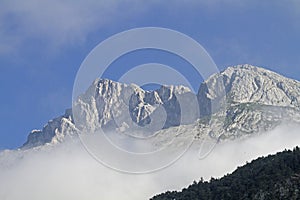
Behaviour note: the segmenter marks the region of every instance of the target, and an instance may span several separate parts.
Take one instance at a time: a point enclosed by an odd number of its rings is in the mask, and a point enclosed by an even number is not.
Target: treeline
[[[300,151],[298,146],[292,150],[286,150],[277,154],[259,158],[249,163],[242,167],[240,167],[231,174],[227,175],[220,179],[216,179],[212,178],[209,182],[201,180],[199,182],[195,182],[186,189],[184,189],[180,192],[173,191],[164,193],[151,198],[151,200],[229,200],[256,199],[263,200],[284,199],[293,200],[300,199]]]

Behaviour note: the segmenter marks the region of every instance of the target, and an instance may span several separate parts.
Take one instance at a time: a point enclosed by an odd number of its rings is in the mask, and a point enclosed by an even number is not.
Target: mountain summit
[[[150,124],[154,125],[149,131],[158,131],[162,136],[180,125],[187,125],[183,130],[190,133],[195,134],[196,138],[211,137],[217,139],[230,139],[272,129],[284,121],[300,123],[300,82],[287,78],[269,70],[245,64],[229,67],[221,73],[215,74],[201,84],[197,94],[193,94],[189,88],[182,86],[162,86],[158,89],[153,91],[147,91],[134,84],[129,85],[105,79],[96,79],[85,93],[78,97],[73,106],[74,110],[68,109],[64,115],[49,121],[42,130],[34,130],[30,133],[26,142],[21,148],[31,148],[49,143],[53,144],[64,141],[64,137],[74,137],[79,129],[86,128],[92,130],[99,128],[121,132],[137,130]],[[155,116],[162,116],[166,118],[165,122],[155,121]],[[199,106],[199,110],[189,106],[196,102]],[[181,114],[182,106],[188,115]],[[80,116],[80,119],[74,119],[74,116]]]
[[[214,75],[205,82],[209,91],[208,95],[213,99],[217,98],[219,94],[215,93],[220,89],[218,84],[220,79],[224,85],[227,97],[227,101],[232,104],[247,103],[255,103],[274,106],[280,106],[298,108],[300,107],[300,82],[295,80],[290,79],[282,76],[274,72],[261,68],[249,65],[237,65],[239,66],[230,67],[221,73]]]

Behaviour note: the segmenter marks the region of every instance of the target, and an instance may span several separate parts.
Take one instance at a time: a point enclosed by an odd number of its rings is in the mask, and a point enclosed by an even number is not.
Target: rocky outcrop
[[[62,116],[49,121],[42,130],[34,130],[29,134],[28,139],[22,148],[29,148],[49,143],[55,143],[63,141],[66,136],[76,135],[78,128],[92,131],[100,128],[114,130],[120,132],[146,130],[153,132],[158,131],[162,134],[170,132],[172,128],[181,125],[188,125],[181,129],[193,134],[198,138],[206,136],[222,139],[234,138],[258,132],[269,130],[286,121],[300,123],[300,82],[282,76],[274,72],[261,68],[249,65],[238,65],[227,69],[221,73],[212,75],[209,79],[202,83],[197,94],[193,94],[189,88],[182,86],[162,86],[158,89],[153,91],[146,91],[134,84],[128,85],[105,79],[98,79],[74,102],[73,111],[69,110]],[[195,109],[195,104],[199,105]]]

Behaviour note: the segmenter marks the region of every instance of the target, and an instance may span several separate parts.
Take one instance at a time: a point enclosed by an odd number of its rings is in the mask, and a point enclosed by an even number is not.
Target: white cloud
[[[223,3],[223,0],[213,1],[199,1],[191,0],[184,3],[178,0],[173,1],[172,3],[158,0],[147,1],[139,0],[127,0],[123,1],[115,0],[89,0],[85,1],[77,0],[51,0],[29,0],[25,1],[9,0],[5,0],[1,2],[0,11],[0,24],[5,25],[0,28],[7,31],[2,31],[3,41],[9,37],[20,38],[25,40],[29,38],[44,38],[56,44],[72,43],[77,42],[84,41],[92,31],[94,31],[118,20],[123,20],[127,18],[146,17],[142,15],[148,9],[152,8],[152,6],[179,9],[193,7],[193,5],[202,5],[208,7],[218,7]],[[232,4],[236,6],[236,1],[232,0]]]
[[[63,45],[82,43],[86,41],[90,34],[97,30],[101,29],[105,30],[105,27],[114,24],[121,26],[128,20],[126,27],[136,25],[129,21],[138,18],[145,18],[148,10],[155,13],[156,9],[150,10],[153,8],[157,8],[161,7],[169,9],[170,12],[175,13],[180,10],[192,11],[195,12],[195,8],[202,10],[209,10],[213,12],[217,9],[221,9],[226,5],[235,8],[240,8],[253,7],[258,3],[247,3],[235,0],[226,1],[222,0],[208,1],[203,1],[189,0],[185,2],[178,0],[172,2],[155,0],[150,1],[136,0],[127,0],[123,1],[115,0],[89,0],[85,1],[77,0],[42,0],[44,1],[34,0],[21,1],[13,0],[5,0],[1,2],[0,11],[0,22],[1,26],[0,33],[0,53],[5,51],[10,52],[13,48],[17,49],[22,43],[36,38],[44,40],[47,45],[51,44],[56,50]]]
[[[122,1],[114,0],[99,0],[101,1],[91,0],[84,1],[76,0],[63,0],[46,0],[42,1],[36,0],[19,1],[13,0],[6,0],[1,2],[0,11],[1,36],[0,40],[2,45],[0,47],[1,52],[8,51],[12,48],[18,48],[20,44],[17,45],[11,42],[17,40],[23,42],[30,41],[30,39],[41,39],[42,41],[46,41],[45,44],[50,44],[55,48],[62,47],[60,46],[85,42],[89,35],[94,31],[101,29],[105,29],[105,26],[117,20],[126,20],[126,18],[142,11],[150,4],[135,0]]]
[[[231,172],[238,166],[259,156],[277,152],[287,148],[292,148],[300,143],[299,127],[285,126],[277,129],[269,133],[254,137],[250,139],[225,143],[217,146],[209,156],[203,160],[197,160],[197,154],[198,152],[192,149],[183,157],[173,165],[166,169],[155,173],[142,175],[132,175],[119,173],[102,166],[90,157],[83,149],[79,143],[64,144],[55,148],[42,151],[28,151],[25,156],[17,152],[4,156],[0,156],[0,199],[9,200],[29,199],[34,200],[42,199],[44,200],[87,199],[91,200],[95,199],[116,200],[114,199],[131,200],[135,200],[148,199],[155,194],[168,190],[180,189],[187,186],[194,180],[199,180],[201,176],[208,180],[211,176],[220,177],[227,173]]]

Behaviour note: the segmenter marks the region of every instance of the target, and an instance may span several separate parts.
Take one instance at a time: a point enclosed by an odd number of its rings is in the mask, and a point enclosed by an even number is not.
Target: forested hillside
[[[275,155],[270,155],[266,157],[259,158],[239,168],[231,174],[227,175],[220,179],[216,179],[212,178],[209,182],[201,180],[199,182],[195,182],[186,189],[184,189],[180,192],[167,192],[163,194],[155,196],[151,200],[225,200],[257,199],[261,200],[282,199],[292,200],[300,199],[300,150],[298,146],[292,151],[286,150]]]

